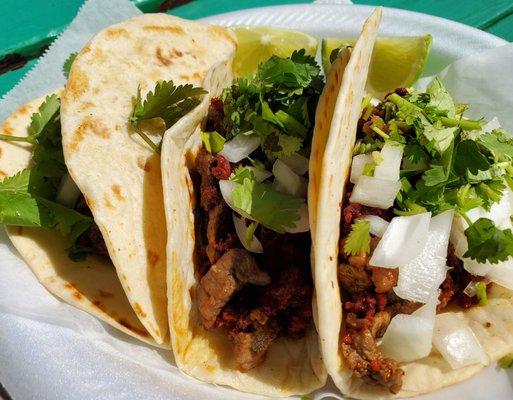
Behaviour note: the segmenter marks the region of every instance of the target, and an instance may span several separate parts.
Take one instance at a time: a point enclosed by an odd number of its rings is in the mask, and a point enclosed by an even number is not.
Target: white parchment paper
[[[15,400],[36,399],[40,400],[137,399],[211,399],[235,400],[254,399],[258,397],[198,382],[180,373],[174,365],[171,352],[153,348],[128,337],[89,315],[57,300],[41,286],[10,244],[4,232],[0,230],[0,380]],[[81,49],[96,32],[104,27],[141,13],[127,0],[88,0],[69,27],[20,83],[0,100],[0,121],[24,103],[53,91],[63,85],[62,65],[70,53]],[[513,44],[456,62],[441,73],[444,82],[458,101],[472,103],[473,118],[496,116],[513,133],[513,72]],[[508,375],[496,373],[491,367],[482,375],[484,382],[493,380],[497,385],[491,387],[478,380],[467,382],[469,398],[476,399],[489,395],[495,398],[508,398],[507,383]],[[458,398],[461,393],[456,386],[443,393],[431,394],[430,399]],[[315,398],[323,397],[321,392]]]

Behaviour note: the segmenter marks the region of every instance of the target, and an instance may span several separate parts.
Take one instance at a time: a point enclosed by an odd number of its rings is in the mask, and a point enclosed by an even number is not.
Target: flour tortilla
[[[97,317],[123,332],[152,345],[156,344],[139,320],[131,307],[120,283],[113,265],[104,258],[92,255],[83,261],[74,262],[69,259],[65,239],[55,231],[41,228],[21,227],[7,227],[7,233],[14,246],[38,279],[50,293],[68,303]],[[29,166],[31,158],[32,146],[25,143],[0,141],[0,178],[11,176]],[[0,134],[26,137],[32,114],[36,111],[44,99],[38,99],[20,108],[0,125]]]
[[[345,186],[350,172],[352,157],[351,153],[356,141],[356,130],[372,51],[377,35],[381,14],[379,7],[367,21],[349,59],[347,53],[341,53],[331,69],[316,115],[316,128],[310,162],[310,179],[309,202],[311,209],[316,209],[310,215],[314,241],[313,263],[316,292],[317,322],[323,356],[327,370],[342,393],[358,399],[383,399],[413,396],[432,391],[467,379],[482,369],[484,365],[474,365],[454,371],[435,349],[427,358],[412,362],[401,364],[405,372],[402,391],[396,395],[381,387],[365,384],[351,376],[351,372],[345,367],[339,344],[342,327],[342,307],[337,274],[341,208]],[[450,312],[467,321],[492,362],[513,351],[513,293],[495,285],[487,306],[473,308],[466,312],[456,310]],[[318,120],[331,120],[330,124],[318,124]]]
[[[61,113],[64,155],[70,174],[84,195],[105,240],[111,258],[130,303],[142,323],[157,343],[169,343],[168,329],[166,283],[166,229],[163,203],[160,156],[151,150],[129,127],[128,120],[133,108],[133,102],[139,85],[144,99],[147,92],[154,89],[157,80],[173,80],[176,85],[190,83],[210,89],[203,84],[207,73],[217,63],[232,59],[235,48],[235,40],[230,32],[223,28],[189,21],[163,14],[146,14],[112,26],[98,33],[75,59],[63,97]]]
[[[239,372],[233,354],[233,345],[226,334],[217,330],[204,330],[195,301],[194,291],[198,282],[195,276],[194,261],[195,235],[194,222],[195,194],[188,168],[194,168],[196,154],[201,147],[200,124],[206,113],[209,105],[209,98],[205,97],[201,105],[188,116],[174,126],[165,134],[162,151],[162,174],[168,231],[167,253],[168,257],[168,273],[167,278],[169,305],[168,312],[172,343],[176,363],[182,371],[200,380],[221,385],[227,385],[239,390],[267,396],[287,396],[295,394],[306,394],[324,385],[327,376],[323,366],[318,345],[318,335],[312,327],[304,339],[297,340],[280,339],[272,345],[263,364],[247,372]],[[222,88],[231,83],[231,65],[222,65],[214,70],[211,77],[218,85],[211,85],[211,96],[219,94]],[[192,133],[191,137],[183,136],[184,132]]]

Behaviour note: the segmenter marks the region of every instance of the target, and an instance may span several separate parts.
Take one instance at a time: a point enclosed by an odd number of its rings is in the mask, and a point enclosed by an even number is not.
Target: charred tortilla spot
[[[485,325],[486,328],[491,328],[492,325],[491,322],[486,322]]]
[[[125,281],[127,280],[127,278],[125,274],[121,274],[121,279]]]
[[[82,295],[75,285],[76,284],[74,284],[70,282],[66,282],[62,285],[67,289],[69,289],[72,293],[73,297],[74,297],[78,300],[80,300],[84,297]]]
[[[73,295],[77,300],[81,300],[83,296],[82,295],[80,292],[76,291],[75,292],[74,290]]]
[[[212,29],[213,33],[223,39],[227,39],[229,41],[234,45],[238,45],[236,41],[230,33],[224,28],[219,27],[217,26],[213,26]]]
[[[119,202],[123,202],[125,199],[125,198],[122,194],[121,189],[119,185],[116,184],[112,186],[112,190],[114,194],[114,195]]]
[[[134,309],[135,311],[140,317],[145,318],[147,317],[147,315],[142,308],[138,302],[135,302],[134,305]]]
[[[182,27],[178,26],[166,26],[151,25],[143,27],[144,30],[149,31],[165,33],[169,33],[179,35],[184,35],[185,33],[184,29]]]
[[[73,137],[71,142],[70,147],[72,151],[77,151],[79,143],[83,140],[87,133],[92,132],[96,136],[106,139],[110,136],[107,128],[103,124],[98,121],[93,121],[90,116],[86,116],[76,130]]]
[[[109,28],[111,29],[107,29],[106,32],[107,36],[114,38],[116,38],[120,36],[127,37],[129,37],[129,33],[126,29],[122,28]]]
[[[147,259],[151,267],[155,267],[155,266],[159,260],[159,255],[155,252],[151,250],[148,250],[147,253]]]
[[[159,47],[157,47],[156,52],[156,56],[159,61],[159,62],[165,66],[170,66],[173,61],[173,59],[176,59],[182,57],[184,53],[176,49],[173,49],[168,52],[167,55],[163,55],[163,50]]]
[[[105,194],[104,193],[103,199],[104,205],[108,208],[113,209],[115,208],[113,204],[110,201],[107,195]]]
[[[149,337],[149,335],[147,331],[143,329],[132,326],[126,319],[120,318],[116,320],[118,323],[126,328],[131,331],[141,336],[148,337]]]
[[[95,207],[95,202],[84,194],[83,193],[84,199],[85,201],[90,210],[93,210]]]
[[[14,135],[13,134],[13,129],[9,123],[7,122],[6,122],[1,126],[2,134],[10,136]]]
[[[78,100],[89,88],[89,81],[87,75],[78,67],[76,66],[72,69],[70,78],[68,81],[66,93],[70,95],[73,99]]]
[[[98,300],[94,300],[93,303],[93,305],[103,312],[107,314],[106,309],[102,302]]]
[[[105,298],[113,298],[114,296],[114,294],[100,290],[99,289],[99,293],[100,297]]]

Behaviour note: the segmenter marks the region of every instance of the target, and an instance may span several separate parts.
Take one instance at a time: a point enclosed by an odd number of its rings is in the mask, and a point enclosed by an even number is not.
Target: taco
[[[166,229],[162,191],[159,140],[165,130],[195,109],[211,87],[231,82],[226,65],[230,63],[235,50],[235,40],[230,32],[223,28],[189,21],[163,14],[148,14],[139,16],[107,28],[96,35],[74,59],[62,100],[62,141],[65,161],[71,177],[81,191],[105,242],[111,260],[130,303],[143,325],[157,343],[169,343],[166,289]],[[213,79],[208,78],[210,71],[215,68],[222,69],[227,73],[217,73]]]
[[[109,258],[104,241],[87,208],[82,196],[70,185],[62,153],[59,113],[60,108],[59,93],[26,104],[5,120],[0,127],[0,173],[3,179],[0,183],[0,217],[14,246],[49,292],[68,303],[94,315],[118,329],[147,343],[156,344],[139,320],[129,303]],[[84,251],[90,254],[84,260]]]
[[[308,393],[324,385],[326,376],[319,350],[319,338],[315,330],[312,311],[313,286],[310,261],[311,239],[307,204],[309,156],[314,127],[329,127],[330,121],[327,114],[316,112],[317,106],[338,93],[348,55],[341,54],[334,70],[337,81],[325,84],[315,59],[301,50],[287,58],[273,57],[261,64],[253,77],[239,79],[210,101],[206,119],[200,127],[185,119],[168,131],[164,137],[162,169],[168,231],[168,267],[169,313],[172,344],[177,364],[184,372],[204,381],[231,386],[239,390],[270,396],[283,396]],[[193,134],[187,139],[179,134],[188,129]]]
[[[318,327],[326,369],[343,394],[356,398],[373,399],[414,396],[462,381],[513,350],[513,299],[512,168],[513,139],[501,128],[497,120],[477,121],[465,118],[466,105],[456,104],[439,79],[435,78],[425,91],[400,87],[380,101],[364,95],[365,79],[378,26],[355,47],[345,72],[350,72],[352,57],[357,51],[365,52],[363,63],[339,93],[339,99],[351,99],[343,118],[333,122],[327,142],[314,144],[312,154],[319,154],[320,175],[316,200],[316,228],[314,234],[314,275],[318,316]]]

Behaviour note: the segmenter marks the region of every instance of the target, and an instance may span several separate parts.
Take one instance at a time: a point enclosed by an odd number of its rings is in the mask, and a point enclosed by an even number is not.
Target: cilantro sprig
[[[351,225],[351,230],[345,241],[344,246],[344,254],[353,256],[365,254],[370,252],[370,221],[360,219],[355,222]]]
[[[394,211],[400,215],[408,215],[428,211],[437,214],[452,208],[467,221],[468,227],[465,232],[470,247],[464,256],[482,262],[497,263],[513,256],[513,236],[510,229],[498,229],[490,219],[482,218],[472,223],[465,213],[478,206],[488,210],[502,198],[507,187],[513,188],[513,139],[501,130],[480,134],[485,121],[464,119],[463,114],[469,106],[455,104],[439,79],[435,79],[425,92],[411,90],[406,94],[400,92],[390,94],[379,106],[381,118],[369,111],[370,105],[363,111],[364,121],[363,137],[359,137],[355,153],[368,153],[373,149],[382,147],[385,141],[396,141],[405,145],[401,172],[401,189],[396,198]]]
[[[318,99],[324,85],[321,70],[313,57],[306,55],[304,50],[296,51],[288,58],[273,56],[267,61],[260,65],[254,77],[237,79],[231,87],[224,90],[221,96],[223,103],[224,118],[222,122],[223,130],[219,132],[227,141],[240,134],[257,134],[261,141],[261,150],[269,160],[289,156],[309,146],[313,127],[314,114]]]
[[[63,159],[60,119],[60,101],[56,95],[48,96],[31,118],[31,122],[28,128],[28,137],[17,137],[5,135],[0,136],[0,140],[11,141],[21,141],[33,144],[31,163],[29,167],[12,176],[4,178],[0,183],[0,224],[20,226],[43,227],[57,230],[68,242],[71,257],[75,256],[75,241],[89,228],[92,219],[54,201],[62,178],[68,172]]]
[[[72,52],[65,61],[63,65],[62,70],[64,75],[68,80],[72,65],[76,58],[78,54],[77,52]]]
[[[299,207],[304,203],[304,199],[295,197],[288,194],[277,191],[271,184],[262,183],[257,181],[252,171],[243,167],[238,167],[229,179],[236,184],[232,194],[233,206],[250,216],[255,221],[266,227],[279,233],[284,233],[286,229],[295,227],[295,222],[299,220]]]
[[[156,152],[160,152],[160,146],[156,144],[150,139],[141,126],[141,122],[156,119],[160,119],[164,124],[166,129],[168,129],[200,103],[199,96],[208,93],[203,88],[195,87],[191,84],[181,85],[176,86],[172,80],[167,81],[161,80],[156,83],[154,90],[147,93],[146,98],[143,100],[139,86],[138,88],[134,106],[132,113],[129,118],[129,122],[139,136]]]

